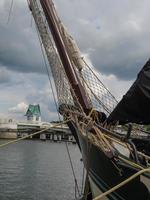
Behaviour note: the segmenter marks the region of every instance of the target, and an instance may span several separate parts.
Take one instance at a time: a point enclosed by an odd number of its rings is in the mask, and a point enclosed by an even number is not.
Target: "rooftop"
[[[41,116],[41,113],[39,104],[35,105],[32,105],[30,104],[26,113],[26,116],[30,116],[33,115],[37,116]]]

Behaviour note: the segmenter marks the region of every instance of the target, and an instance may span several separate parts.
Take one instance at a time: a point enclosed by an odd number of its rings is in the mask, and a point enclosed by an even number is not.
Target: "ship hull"
[[[82,134],[78,131],[72,123],[72,125],[70,124],[69,126],[74,136],[76,135],[76,138],[78,138],[77,142],[81,151],[83,158],[84,165],[88,172],[90,185],[93,197],[94,198],[102,192],[104,192],[108,190],[134,174],[134,173],[138,172],[133,168],[130,167],[132,166],[120,166],[115,163],[103,153],[103,151],[95,145],[87,142],[87,137]],[[150,200],[150,194],[148,189],[145,184],[140,180],[140,176],[136,178],[124,186],[112,193],[108,196],[108,199],[115,200],[134,200],[132,199],[141,200]],[[150,180],[146,179],[149,185],[150,187]]]

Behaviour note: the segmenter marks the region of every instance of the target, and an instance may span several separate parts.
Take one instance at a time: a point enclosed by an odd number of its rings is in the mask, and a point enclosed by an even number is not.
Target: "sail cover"
[[[126,94],[124,95],[122,99],[115,108],[112,112],[108,118],[108,123],[113,123],[118,121],[120,125],[121,124],[125,124],[130,122],[140,124],[150,124],[150,58],[139,73],[136,80]]]

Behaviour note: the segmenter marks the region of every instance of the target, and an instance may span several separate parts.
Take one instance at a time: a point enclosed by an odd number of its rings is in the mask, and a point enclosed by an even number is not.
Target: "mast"
[[[68,79],[77,98],[85,113],[89,113],[88,112],[91,107],[89,102],[85,91],[78,77],[76,72],[73,67],[73,65],[69,57],[62,38],[59,26],[58,16],[57,18],[56,12],[54,8],[54,4],[53,4],[52,0],[40,0],[41,5],[45,14],[48,24],[50,29],[56,46],[62,63]]]

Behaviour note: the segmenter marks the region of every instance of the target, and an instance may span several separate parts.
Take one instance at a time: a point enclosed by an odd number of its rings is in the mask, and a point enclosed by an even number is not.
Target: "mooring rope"
[[[117,185],[113,187],[109,190],[103,193],[97,197],[92,200],[99,200],[115,191],[116,190],[123,186],[137,177],[144,173],[149,172],[150,172],[150,167],[146,168],[143,167],[138,164],[131,161],[127,159],[122,157],[123,156],[118,156],[118,158],[124,162],[125,162],[133,167],[134,167],[140,170],[141,171],[139,171],[128,178]],[[126,147],[126,143],[125,145],[124,143],[114,139],[111,138],[113,137],[107,136],[101,132],[102,133],[98,136],[101,136],[101,138],[103,134],[103,137],[105,137],[110,140],[112,140],[116,142],[120,142],[118,143]],[[98,135],[98,133],[96,134]]]
[[[92,200],[100,200],[104,197],[105,197],[121,187],[125,185],[137,177],[144,173],[149,172],[150,172],[150,168],[145,168],[147,169],[143,169],[136,173],[131,176],[117,185],[113,187],[107,191],[103,193],[97,197]]]
[[[122,146],[129,149],[126,142],[120,141],[119,140],[109,136],[110,135],[103,134],[105,138],[106,138],[110,140],[115,142],[116,143],[117,143]],[[147,155],[141,152],[137,151],[138,154],[144,157],[146,157],[144,158],[150,160],[150,156]],[[131,150],[130,149],[130,151],[131,151]]]
[[[25,139],[29,138],[33,136],[37,135],[50,129],[53,128],[57,127],[63,124],[65,124],[70,121],[70,120],[71,119],[67,120],[61,123],[59,123],[51,127],[46,128],[42,130],[35,132],[35,133],[24,136],[18,139],[13,140],[3,144],[0,144],[0,148],[7,146],[11,144],[13,144]]]
[[[148,172],[150,172],[150,167],[146,168],[143,167],[138,164],[131,161],[127,159],[122,157],[123,156],[118,156],[118,158],[124,162],[125,162],[131,166],[136,168],[140,170],[141,171],[139,171],[128,178],[117,185],[113,187],[109,190],[103,193],[97,197],[92,200],[99,200],[103,198],[104,197],[105,197],[121,187],[125,185],[129,182],[131,181],[142,174]],[[124,146],[127,147],[125,143],[119,141],[111,137],[106,135],[101,132],[101,134],[97,133],[97,136],[98,134],[101,138],[103,136],[105,138],[109,140],[112,140],[119,143],[119,144]],[[106,143],[108,146],[107,142]]]
[[[42,41],[40,37],[40,33],[39,33],[37,25],[36,26],[36,30],[38,37],[38,38],[40,45],[43,58],[45,67],[47,72],[50,85],[52,92],[53,99],[55,104],[56,109],[59,120],[61,120],[60,113],[59,115],[58,109],[58,105],[56,99],[57,98],[58,100],[58,96],[56,94],[56,97],[53,89],[53,87],[50,77],[49,70],[46,60],[45,51],[44,53],[43,45]],[[75,184],[75,199],[77,199],[76,192],[76,190],[79,196],[81,195],[80,192],[79,188],[78,183],[75,172],[73,165],[73,164],[69,150],[69,148],[67,143],[65,140],[65,144],[69,160],[73,176]],[[34,12],[34,9],[31,11]],[[52,71],[51,72],[52,74]]]
[[[75,183],[75,197],[76,195],[76,188],[79,194],[80,194],[77,181],[74,170],[73,165],[71,158],[71,157],[67,143],[66,142],[66,147],[69,159],[71,166],[71,168],[72,170]],[[109,144],[108,140],[109,139],[103,136],[105,135],[101,134],[99,136],[99,133],[96,134],[100,137],[101,137],[101,138],[104,142],[104,144],[110,148],[111,145]],[[40,40],[39,33],[38,35],[41,47],[44,60],[45,64],[46,65],[45,55],[42,47],[43,47],[41,42]],[[53,91],[52,91],[56,108],[58,108],[54,93]],[[50,78],[50,76],[49,78],[50,84],[52,89],[53,89],[52,84]],[[130,164],[131,164],[137,167],[138,166],[134,163],[130,162]],[[121,187],[120,185],[123,183],[126,184],[126,182],[125,183],[123,182],[115,187]],[[93,112],[93,110],[91,110],[91,112],[89,115],[90,118],[90,116]],[[48,67],[49,66],[46,66],[47,70],[47,72],[49,72]],[[58,114],[60,118],[60,114],[58,112]],[[125,181],[130,181],[131,180],[127,180]],[[143,169],[141,170],[145,170],[147,169]],[[134,176],[137,174],[132,175]],[[106,88],[105,88],[106,90],[108,89]],[[114,188],[110,189],[112,190]],[[105,194],[102,195],[105,196]],[[109,90],[108,92],[110,93]],[[47,74],[49,75],[49,73]],[[109,193],[109,191],[107,192]],[[111,190],[110,192],[111,194]]]

